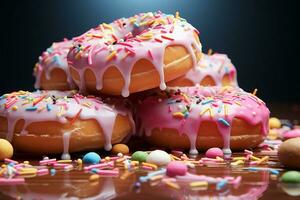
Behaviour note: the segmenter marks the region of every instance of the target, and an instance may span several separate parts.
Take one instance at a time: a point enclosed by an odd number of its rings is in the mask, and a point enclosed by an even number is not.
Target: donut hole
[[[126,42],[126,40],[130,39],[135,38],[140,35],[146,32],[146,30],[150,30],[151,25],[145,25],[141,26],[132,26],[132,28],[127,30],[126,32],[118,32],[118,40]],[[118,41],[115,41],[111,43],[109,40],[105,42],[107,42],[113,44],[111,45],[116,45]],[[125,28],[127,24],[125,23],[123,23],[123,25]],[[116,29],[117,31],[119,30],[117,29]]]
[[[140,33],[144,33],[145,30],[150,30],[150,26],[148,25],[143,25],[145,26],[134,27],[130,32],[132,33],[132,37],[134,38],[140,35],[142,34]]]

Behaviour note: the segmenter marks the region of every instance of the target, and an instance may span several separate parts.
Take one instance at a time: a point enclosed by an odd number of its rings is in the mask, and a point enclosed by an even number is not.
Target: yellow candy
[[[11,158],[13,155],[14,150],[13,149],[12,145],[6,140],[4,139],[0,139],[0,161],[5,159],[6,158]]]
[[[207,187],[208,186],[208,182],[206,181],[195,181],[197,182],[192,182],[190,183],[190,187]]]
[[[270,129],[269,134],[267,136],[268,139],[273,140],[277,139],[278,135],[278,131],[275,129]]]
[[[82,159],[77,159],[77,164],[80,165],[83,163]]]
[[[279,119],[274,117],[269,119],[269,123],[270,129],[275,128],[280,128],[281,127],[281,123]]]
[[[29,165],[29,161],[24,161],[23,163],[27,165]]]

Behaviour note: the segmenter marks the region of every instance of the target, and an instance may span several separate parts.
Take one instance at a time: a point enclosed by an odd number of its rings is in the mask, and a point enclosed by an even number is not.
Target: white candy
[[[147,157],[147,160],[145,160],[149,163],[155,164],[159,166],[166,165],[171,161],[171,157],[170,156],[167,152],[160,150],[154,150],[156,151],[152,151]]]
[[[117,156],[121,158],[122,156],[123,158],[123,154],[122,153],[118,153]]]

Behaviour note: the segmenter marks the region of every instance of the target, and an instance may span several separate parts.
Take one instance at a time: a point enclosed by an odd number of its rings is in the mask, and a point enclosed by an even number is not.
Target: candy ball
[[[290,196],[300,196],[299,184],[287,183],[281,182],[279,185],[284,192]]]
[[[224,156],[223,152],[220,148],[214,147],[215,148],[211,148],[206,151],[206,154],[205,152],[206,157],[211,158],[222,157]]]
[[[148,156],[148,153],[146,152],[141,151],[137,151],[133,153],[131,157],[131,160],[142,162],[145,162]]]
[[[273,140],[277,139],[279,133],[278,129],[270,129],[268,134],[267,137],[268,139]]]
[[[101,157],[96,153],[94,152],[90,152],[84,155],[83,159],[82,159],[85,164],[97,164],[101,161]]]
[[[279,119],[274,117],[273,117],[269,119],[269,125],[270,129],[275,128],[280,128],[281,127],[281,123]]]
[[[178,176],[184,176],[187,172],[188,168],[186,164],[182,162],[178,161],[171,161],[167,166],[166,170],[167,170],[166,172],[168,176],[172,177],[180,175]]]
[[[285,167],[295,169],[300,169],[300,161],[299,163],[300,157],[300,137],[298,137],[296,138],[288,139],[281,144],[278,150],[278,157],[280,161]]]
[[[0,160],[4,160],[6,158],[11,158],[13,156],[13,152],[14,152],[13,148],[9,141],[8,141],[4,139],[0,139]]]
[[[124,155],[129,153],[129,147],[127,145],[123,144],[116,144],[114,145],[113,145],[112,149],[112,153],[115,154],[122,153]]]
[[[286,172],[282,175],[280,179],[282,182],[289,183],[300,183],[300,172],[298,171],[288,171]]]
[[[167,152],[160,150],[154,150],[156,151],[152,151],[147,158],[146,162],[147,161],[149,163],[155,164],[159,166],[166,165],[170,162],[171,162],[171,158],[169,154]]]
[[[53,168],[49,170],[51,171],[50,172],[51,176],[54,176],[56,174],[56,170]]]

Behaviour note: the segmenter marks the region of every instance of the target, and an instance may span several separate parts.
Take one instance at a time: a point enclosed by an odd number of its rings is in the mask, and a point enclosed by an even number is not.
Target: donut
[[[22,152],[28,152],[37,154],[62,153],[65,158],[72,152],[103,148],[108,151],[112,149],[112,144],[121,142],[125,138],[134,131],[134,125],[130,111],[123,101],[111,98],[103,100],[93,96],[89,96],[85,97],[73,91],[59,92],[61,91],[40,91],[32,92],[20,91],[7,94],[0,97],[0,131],[1,135],[11,142],[16,150]]]
[[[101,92],[106,94],[128,96],[132,93],[158,87],[163,90],[167,88],[165,83],[185,74],[190,69],[196,65],[201,55],[201,45],[198,36],[199,32],[177,13],[176,16],[166,14],[159,12],[140,13],[132,17],[119,19],[109,24],[103,23],[80,36],[73,38],[74,44],[67,57],[71,75],[77,85],[82,93],[97,93]]]
[[[211,55],[207,54],[203,54],[201,58],[196,67],[189,70],[185,75],[178,78],[167,83],[167,85],[172,87],[181,86],[181,87],[188,86],[194,86],[197,84],[204,86],[238,86],[237,79],[237,74],[236,69],[226,54],[215,53]]]
[[[197,149],[207,149],[213,147],[223,147],[223,151],[225,155],[231,154],[231,149],[237,150],[254,147],[261,143],[268,132],[269,127],[268,123],[269,115],[269,111],[264,102],[254,95],[246,92],[239,88],[229,86],[225,87],[208,87],[196,86],[194,87],[178,87],[171,88],[167,91],[157,92],[147,97],[140,102],[137,109],[137,115],[141,122],[139,133],[146,135],[145,140],[152,144],[168,148],[190,149],[190,154],[198,154]]]
[[[35,85],[34,85],[36,89],[55,90],[69,90],[77,88],[70,75],[67,60],[67,55],[69,50],[72,46],[72,40],[63,39],[65,40],[61,42],[54,42],[47,50],[43,52],[41,56],[39,56],[39,60],[35,65],[33,74],[36,78]]]

